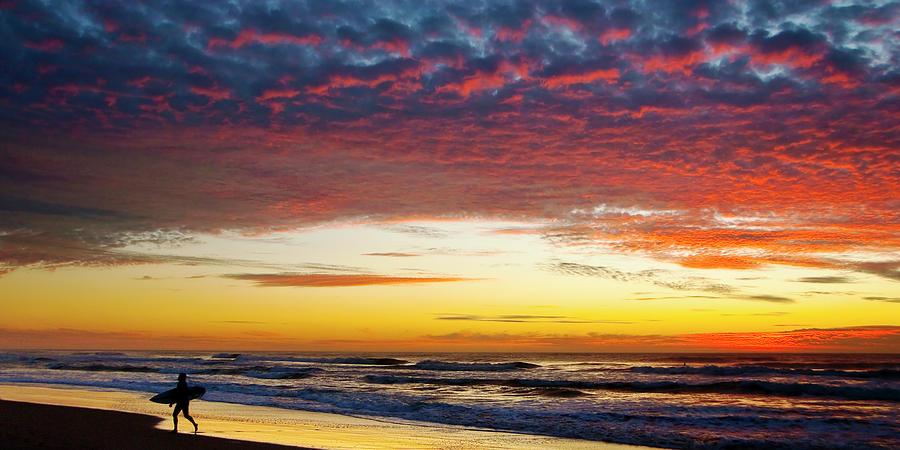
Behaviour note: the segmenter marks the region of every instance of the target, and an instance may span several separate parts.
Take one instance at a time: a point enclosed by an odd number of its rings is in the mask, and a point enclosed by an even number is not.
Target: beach
[[[710,449],[727,448],[897,448],[898,362],[896,355],[790,354],[559,354],[422,353],[382,354],[253,352],[245,353],[146,351],[113,352],[48,350],[0,353],[0,400],[15,401],[150,415],[161,432],[172,428],[171,408],[148,401],[151,396],[173,388],[179,373],[186,373],[188,385],[205,387],[206,395],[190,404],[190,414],[200,422],[200,436],[319,448],[627,448],[631,446]],[[180,433],[194,431],[188,420],[180,419]],[[84,429],[102,431],[109,427],[99,424]]]
[[[284,446],[308,448],[478,448],[634,449],[642,447],[474,428],[395,420],[388,421],[352,416],[198,400],[191,402],[191,414],[199,424],[200,433],[194,435],[188,422],[182,418],[178,434],[171,434],[171,411],[167,406],[148,402],[150,394],[106,389],[16,384],[1,384],[0,389],[0,416],[5,425],[0,435],[0,443],[5,448],[166,448],[188,446],[195,448],[280,448]]]

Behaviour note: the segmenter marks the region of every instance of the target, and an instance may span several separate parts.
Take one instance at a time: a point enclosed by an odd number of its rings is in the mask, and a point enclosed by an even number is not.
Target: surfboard
[[[176,396],[177,389],[172,389],[158,394],[151,398],[150,401],[163,404],[168,404],[175,403],[177,399]],[[198,386],[192,386],[188,388],[188,397],[190,401],[201,397],[205,394],[206,390],[205,388]]]

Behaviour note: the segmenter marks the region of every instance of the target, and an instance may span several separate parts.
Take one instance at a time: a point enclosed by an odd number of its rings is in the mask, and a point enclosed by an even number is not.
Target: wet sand
[[[285,448],[279,445],[309,448],[427,448],[604,449],[634,449],[642,447],[457,426],[389,419],[350,416],[196,400],[191,402],[190,413],[199,424],[200,433],[194,436],[190,422],[180,417],[178,434],[168,433],[172,426],[171,408],[146,400],[153,394],[77,387],[22,384],[1,384],[0,390],[0,420],[4,425],[0,437],[0,448],[177,448],[189,446],[199,448]]]

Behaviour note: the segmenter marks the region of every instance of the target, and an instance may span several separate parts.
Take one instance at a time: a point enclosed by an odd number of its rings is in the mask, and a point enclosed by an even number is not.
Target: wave
[[[540,367],[539,365],[523,362],[485,363],[470,363],[448,362],[432,360],[426,360],[417,363],[410,367],[415,369],[437,371],[487,371],[491,372],[498,371],[510,371]]]
[[[344,357],[324,358],[264,355],[239,355],[234,358],[234,362],[287,362],[356,365],[384,366],[423,370],[442,371],[507,371],[534,368],[539,365],[523,362],[499,362],[495,363],[465,362],[453,362],[434,360],[425,360],[412,364],[408,360],[386,357]]]
[[[71,355],[80,356],[87,356],[108,357],[115,357],[128,356],[124,353],[120,352],[95,351],[90,352],[81,351],[79,352],[72,352]]]
[[[73,364],[57,363],[48,365],[48,368],[55,370],[67,370],[97,372],[119,372],[175,374],[184,372],[193,375],[239,375],[261,379],[300,379],[309,377],[324,370],[313,367],[300,368],[260,366],[204,369],[198,368],[193,369],[175,368],[164,368],[144,366],[98,364]]]
[[[364,381],[376,384],[425,384],[467,386],[484,386],[488,385],[512,387],[574,389],[581,390],[599,390],[642,393],[665,393],[676,394],[697,393],[761,395],[791,397],[806,396],[842,398],[852,400],[878,400],[900,402],[900,389],[884,387],[838,386],[804,383],[785,383],[747,380],[694,384],[669,381],[651,382],[598,382],[567,380],[523,379],[439,378],[421,377],[407,377],[380,375],[368,375],[363,377]]]
[[[247,370],[242,375],[254,378],[265,379],[299,379],[311,377],[315,374],[323,371],[322,369],[310,367],[308,368],[292,368],[277,367],[273,368],[267,368]]]
[[[377,366],[389,366],[409,364],[409,361],[395,358],[365,357],[344,357],[326,358],[304,357],[280,356],[242,355],[238,355],[234,361],[262,361],[285,362],[317,363],[324,364],[372,365]]]
[[[31,356],[14,353],[0,353],[0,362],[5,363],[20,362],[24,362],[36,360],[36,358]]]
[[[531,391],[528,393],[544,396],[550,397],[565,398],[573,398],[577,397],[588,396],[589,394],[575,389],[555,388],[538,388]]]
[[[210,361],[204,358],[192,357],[162,356],[143,357],[139,356],[132,356],[116,353],[107,353],[103,354],[91,353],[81,353],[77,354],[56,357],[59,361],[63,361],[68,364],[77,365],[93,364],[106,365],[111,365],[115,364],[126,365],[153,364],[160,365],[164,364],[173,365],[188,365],[197,364],[220,363],[217,361]],[[34,361],[40,361],[45,359],[35,357]]]
[[[818,369],[800,368],[782,368],[757,365],[735,366],[725,366],[707,365],[703,366],[661,367],[655,366],[637,366],[626,369],[631,372],[646,374],[692,375],[727,376],[760,375],[785,375],[822,376],[863,379],[900,379],[900,370],[890,369],[860,370]]]
[[[117,365],[99,364],[77,364],[56,363],[48,365],[48,368],[55,370],[70,370],[79,371],[102,372],[131,372],[154,373],[159,372],[160,368],[145,366]]]
[[[831,369],[838,370],[880,370],[884,369],[891,370],[900,370],[900,364],[896,361],[888,361],[868,362],[850,361],[848,362],[767,362],[765,366],[780,368],[807,369],[820,369],[827,370]]]

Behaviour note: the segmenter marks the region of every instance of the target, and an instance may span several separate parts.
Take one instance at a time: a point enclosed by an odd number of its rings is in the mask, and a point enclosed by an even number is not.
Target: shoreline
[[[232,448],[230,443],[260,445],[254,448],[366,448],[515,448],[607,449],[612,450],[645,449],[649,447],[538,435],[507,431],[391,419],[374,418],[197,400],[191,402],[191,414],[199,424],[200,433],[194,437],[190,423],[181,417],[179,434],[168,433],[172,425],[171,410],[167,406],[148,402],[151,393],[62,385],[46,385],[3,383],[0,387],[0,412],[7,422],[8,433],[19,430],[34,439],[44,436],[47,440],[42,445],[52,447],[71,447],[49,428],[72,428],[72,422],[64,417],[74,417],[85,424],[68,435],[72,443],[82,436],[81,447],[105,447],[95,439],[107,432],[115,438],[108,442],[112,447],[133,444],[132,448],[145,448],[183,444],[170,439],[186,440],[196,438],[198,448]],[[51,424],[31,423],[24,419],[13,409],[8,409],[9,402],[36,405],[28,408],[59,408],[52,412],[60,423]],[[109,426],[104,420],[122,421],[138,434],[121,433]],[[158,445],[142,444],[135,440],[138,435],[157,440]]]

